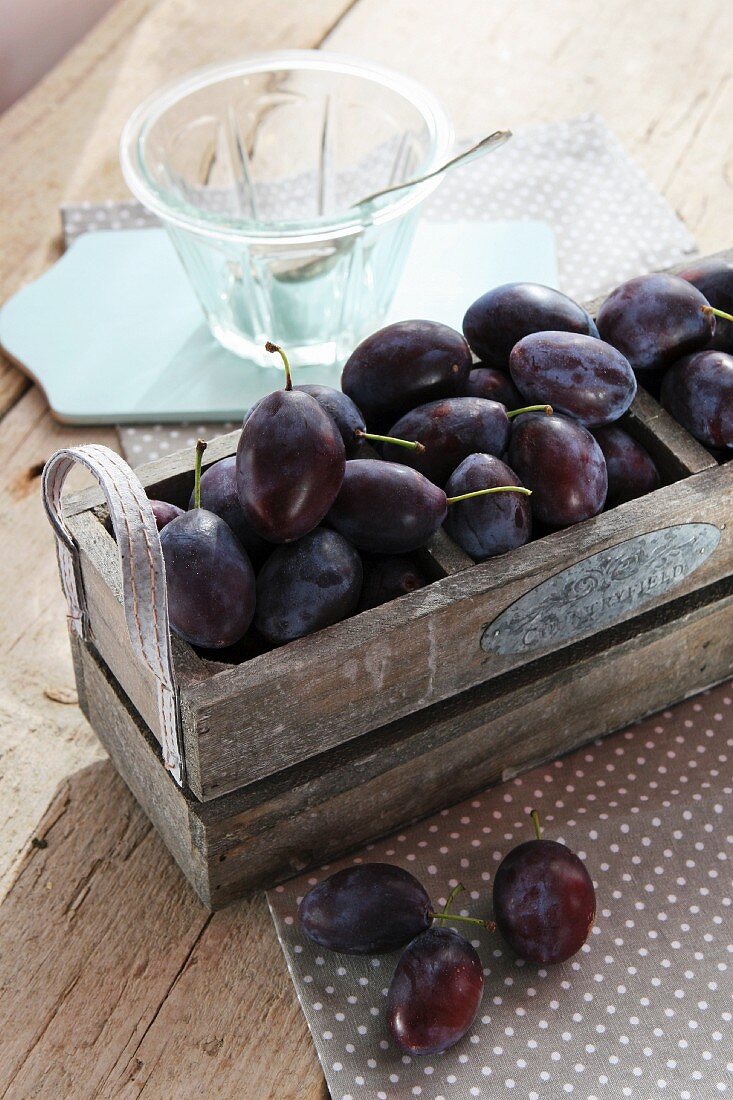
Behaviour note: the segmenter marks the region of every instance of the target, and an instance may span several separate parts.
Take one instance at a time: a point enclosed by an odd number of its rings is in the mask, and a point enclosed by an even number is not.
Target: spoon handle
[[[484,138],[468,149],[461,152],[426,175],[407,180],[377,191],[359,200],[352,208],[366,205],[383,196],[427,181],[459,165],[464,165],[485,155],[489,152],[502,146],[511,138],[512,134],[511,130],[498,130]]]

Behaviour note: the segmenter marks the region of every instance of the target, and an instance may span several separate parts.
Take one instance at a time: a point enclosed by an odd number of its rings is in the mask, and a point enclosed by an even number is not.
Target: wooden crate
[[[162,765],[158,686],[152,670],[136,657],[126,624],[118,550],[96,490],[67,500],[65,513],[78,550],[78,581],[86,596],[87,637],[71,636],[82,708],[122,774],[206,905],[217,908],[255,886],[267,885],[364,842],[723,679],[733,672],[733,464],[721,466],[641,390],[623,425],[651,451],[666,483],[656,492],[483,564],[475,564],[441,532],[422,555],[432,581],[426,588],[234,666],[206,659],[178,638],[171,639],[185,780],[181,789]],[[191,492],[193,456],[189,451],[146,465],[137,472],[149,495],[185,504]],[[215,439],[205,454],[208,463],[235,452],[238,432]]]

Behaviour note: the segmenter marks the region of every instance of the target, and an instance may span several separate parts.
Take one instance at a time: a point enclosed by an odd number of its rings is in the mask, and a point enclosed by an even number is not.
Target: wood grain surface
[[[60,445],[93,439],[117,445],[113,431],[63,428],[52,421],[42,398],[9,362],[0,362],[1,455],[0,727],[3,791],[0,873],[6,886],[20,862],[21,872],[1,908],[4,1026],[0,1035],[0,1082],[8,1097],[178,1096],[236,1097],[245,1100],[323,1100],[324,1086],[261,898],[207,920],[108,763],[77,770],[101,754],[74,701],[74,680],[50,532],[37,497],[40,464]],[[729,136],[731,53],[719,47],[733,34],[733,7],[725,0],[634,0],[522,0],[456,0],[447,6],[408,0],[315,0],[298,6],[286,0],[119,0],[107,18],[34,90],[1,118],[0,301],[37,274],[59,253],[58,202],[124,196],[115,156],[119,127],[145,92],[198,64],[261,49],[320,45],[380,60],[422,80],[446,100],[461,134],[599,111],[683,218],[703,249],[711,252],[733,242],[733,150]],[[48,833],[49,849],[28,848],[37,828]]]

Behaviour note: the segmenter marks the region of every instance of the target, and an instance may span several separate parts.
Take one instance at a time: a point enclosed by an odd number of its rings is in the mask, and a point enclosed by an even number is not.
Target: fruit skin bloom
[[[595,918],[596,902],[593,883],[585,866],[578,856],[564,845],[552,840],[530,840],[516,847],[504,858],[496,873],[493,890],[494,914],[499,932],[518,956],[539,965],[545,965],[563,962],[579,951],[586,941]]]
[[[620,285],[606,299],[598,313],[597,324],[601,338],[625,354],[635,372],[668,366],[682,356],[704,348],[709,342],[715,330],[715,320],[706,310],[708,301],[694,286],[683,279],[668,274],[650,274],[634,278]]]
[[[298,916],[300,928],[310,939],[329,950],[360,955],[394,950],[408,943],[430,926],[432,919],[430,898],[421,883],[405,869],[385,863],[368,863],[342,869],[315,885],[305,896],[300,904]]]
[[[433,927],[419,935],[405,950],[398,963],[388,992],[387,1005],[387,1024],[393,1040],[402,1050],[415,1055],[435,1054],[452,1046],[464,1036],[473,1022],[481,1002],[484,981],[483,970],[478,954],[470,943],[452,929]]]
[[[733,448],[733,356],[714,350],[707,350],[682,358],[666,372],[662,383],[661,402],[664,408],[700,442],[709,447],[720,448]]]

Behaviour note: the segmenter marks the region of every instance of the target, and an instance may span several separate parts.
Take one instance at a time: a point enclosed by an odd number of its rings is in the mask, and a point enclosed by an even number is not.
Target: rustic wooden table
[[[51,536],[39,502],[39,476],[44,460],[60,445],[90,439],[118,445],[114,431],[67,428],[54,422],[39,391],[10,363],[0,361],[1,530],[0,753],[3,786],[0,873],[7,894],[0,910],[0,1091],[7,1097],[237,1097],[246,1100],[315,1100],[327,1093],[261,896],[212,917],[203,911],[96,744],[77,707]],[[364,55],[407,72],[432,87],[448,104],[460,135],[599,111],[684,219],[705,252],[733,244],[733,149],[729,139],[733,80],[729,53],[719,47],[733,35],[733,6],[726,0],[554,0],[454,0],[450,5],[404,0],[268,0],[119,0],[109,16],[29,95],[0,119],[0,147],[3,151],[0,301],[47,266],[59,252],[59,202],[124,196],[115,152],[121,124],[142,96],[185,70],[220,58],[280,47],[321,47]]]

